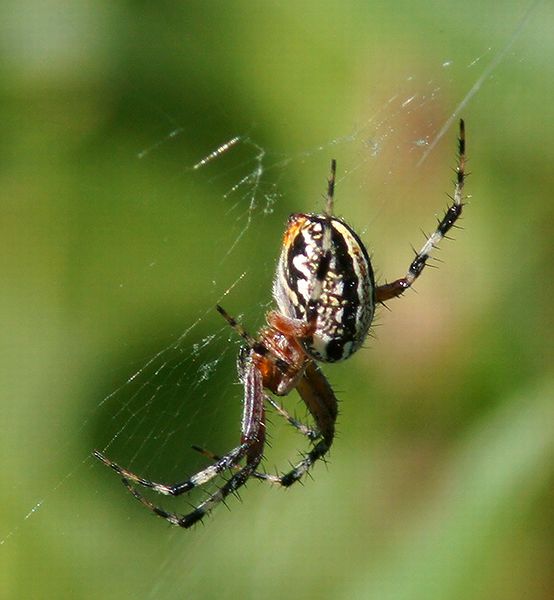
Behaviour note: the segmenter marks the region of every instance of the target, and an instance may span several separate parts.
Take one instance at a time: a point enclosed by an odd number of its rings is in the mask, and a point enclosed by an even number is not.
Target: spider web
[[[388,238],[375,227],[387,206],[386,188],[405,176],[405,164],[411,164],[414,173],[440,146],[450,166],[453,162],[455,130],[450,126],[504,60],[536,5],[532,6],[504,48],[497,50],[484,46],[482,53],[460,65],[445,56],[429,67],[424,79],[408,72],[385,99],[370,99],[368,112],[362,114],[358,125],[309,147],[275,149],[260,141],[256,128],[236,133],[205,149],[178,175],[217,189],[221,208],[217,218],[224,221],[227,233],[218,243],[218,257],[213,260],[205,280],[203,307],[183,320],[183,331],[164,340],[155,339],[159,349],[139,348],[123,357],[122,365],[108,380],[112,388],[94,404],[90,415],[82,420],[81,432],[112,459],[134,471],[164,482],[182,479],[205,465],[207,460],[190,449],[193,443],[221,454],[236,445],[239,430],[242,389],[237,382],[235,359],[240,342],[234,332],[215,314],[214,305],[221,303],[253,333],[257,331],[271,302],[270,285],[285,218],[290,210],[319,212],[323,205],[330,157],[340,156],[336,194],[339,213],[347,217],[356,203],[367,202],[366,191],[376,180],[384,191],[376,202],[373,198],[371,217],[355,225],[364,240],[370,230],[374,247],[384,247]],[[11,530],[0,535],[0,545],[8,543],[31,518],[39,515],[86,471],[100,468],[88,453],[77,458],[74,468],[46,487]],[[265,465],[272,472],[275,462],[285,469],[296,448],[306,448],[306,442],[272,416],[270,422],[272,440],[278,439],[282,450],[273,448]],[[137,153],[137,161],[154,160],[157,154],[183,135],[183,129],[176,126]],[[159,576],[146,597],[156,598],[163,586],[164,572],[175,567],[169,552],[159,563]],[[453,104],[449,101],[456,79],[471,72],[471,85],[463,97]],[[300,204],[291,191],[305,172],[310,175],[305,187],[313,190],[311,197],[303,197]],[[235,262],[237,255],[244,259],[244,248],[269,246],[271,251],[253,261]],[[102,473],[124,500],[126,493],[112,473]],[[181,499],[169,507],[187,513],[189,504]],[[293,414],[298,407],[300,417],[306,416],[293,399],[287,405]],[[167,536],[169,545],[182,534],[176,529]],[[449,191],[445,177],[437,185],[437,191]],[[62,443],[56,451],[62,454],[73,451]],[[441,103],[452,107],[449,115],[443,116]],[[244,289],[252,290],[244,302]],[[423,124],[418,129],[413,127],[416,120]],[[437,212],[441,208],[437,192]],[[104,486],[95,493],[104,494]]]
[[[206,459],[187,451],[187,442],[222,453],[236,445],[242,392],[233,367],[240,339],[214,312],[215,303],[232,307],[235,289],[263,281],[262,292],[247,304],[232,311],[252,333],[256,332],[271,301],[270,290],[275,260],[272,256],[259,267],[248,263],[229,285],[224,279],[234,254],[241,246],[267,242],[258,232],[266,220],[274,230],[271,242],[277,254],[285,216],[279,205],[289,187],[290,171],[297,165],[320,173],[320,184],[311,201],[303,202],[307,210],[318,212],[322,210],[328,167],[328,156],[339,152],[346,167],[339,171],[337,182],[340,212],[347,212],[348,208],[341,199],[345,185],[351,179],[361,191],[366,185],[365,179],[386,162],[385,184],[395,181],[408,155],[412,164],[425,158],[424,150],[437,142],[440,122],[429,128],[422,137],[410,137],[414,115],[433,111],[431,106],[441,98],[442,88],[455,74],[442,75],[453,66],[450,60],[436,65],[436,75],[423,83],[409,74],[393,94],[359,126],[351,131],[310,148],[283,155],[261,145],[255,138],[255,132],[232,136],[185,169],[191,177],[205,172],[210,184],[224,178],[229,183],[221,197],[225,219],[231,232],[229,238],[221,243],[221,257],[213,264],[212,298],[207,307],[181,335],[149,359],[100,403],[100,410],[108,412],[113,426],[101,448],[109,456],[124,456],[118,462],[137,472],[161,473],[160,481],[172,481],[205,466]],[[137,156],[143,160],[162,145],[180,133],[174,130],[152,147],[141,151]],[[287,430],[270,417],[272,434],[281,441]],[[372,220],[377,220],[386,202],[383,198],[376,206]],[[208,321],[210,334],[199,338],[197,333]],[[197,492],[201,498],[213,490],[213,485]],[[371,228],[371,223],[361,223],[362,233]],[[284,453],[285,471],[292,459]],[[223,392],[213,391],[221,380]],[[300,407],[300,417],[305,418],[307,413]],[[465,66],[471,69],[476,60]],[[295,443],[306,445],[302,438]],[[193,506],[187,499],[183,505]]]
[[[207,460],[188,449],[193,443],[218,451],[233,447],[237,439],[242,390],[238,384],[234,364],[240,342],[234,332],[215,314],[214,305],[233,306],[233,293],[243,285],[258,286],[255,281],[264,280],[263,291],[234,313],[254,334],[262,323],[264,313],[271,304],[271,278],[287,211],[279,207],[286,199],[284,190],[290,187],[293,169],[300,173],[306,170],[316,173],[318,183],[310,199],[305,199],[298,209],[317,212],[323,207],[330,157],[340,152],[341,160],[337,180],[337,200],[340,214],[347,212],[345,185],[350,181],[362,193],[369,179],[386,166],[384,174],[385,185],[393,183],[404,163],[407,152],[413,165],[438,135],[440,122],[427,125],[421,137],[413,137],[413,115],[427,114],[456,76],[451,60],[437,63],[432,78],[422,82],[408,73],[392,94],[354,129],[309,148],[301,148],[289,154],[282,154],[264,146],[256,140],[255,131],[234,135],[208,151],[185,169],[185,176],[191,179],[201,177],[216,188],[223,179],[227,186],[221,196],[221,211],[230,234],[220,243],[221,252],[205,282],[209,299],[204,309],[194,315],[183,331],[151,355],[126,360],[126,372],[117,385],[115,374],[110,380],[114,386],[97,404],[89,417],[82,421],[81,432],[85,432],[99,419],[103,426],[94,433],[95,444],[111,458],[137,472],[160,473],[159,480],[169,480],[200,468]],[[247,264],[244,271],[228,274],[227,266],[235,253],[252,239],[261,240],[258,229],[266,223],[271,223],[272,239],[262,241],[273,246],[273,256],[255,267]],[[23,522],[40,511],[47,500],[58,493],[84,466],[96,466],[89,455],[83,457],[23,516]],[[184,133],[178,126],[136,154],[137,160],[146,161]],[[386,203],[384,199],[375,204],[373,220],[377,220]],[[3,536],[0,544],[5,544],[18,530],[21,524]],[[368,221],[357,228],[362,234],[372,226]],[[464,67],[473,68],[479,58]],[[222,417],[223,407],[229,414]]]
[[[216,276],[205,285],[212,288],[213,301],[177,337],[145,360],[137,359],[139,365],[112,391],[99,401],[91,417],[83,421],[84,431],[97,413],[107,413],[112,425],[98,445],[111,456],[127,452],[121,463],[144,472],[153,472],[157,460],[174,460],[173,468],[182,475],[184,458],[175,448],[182,449],[184,439],[196,444],[207,440],[213,432],[213,423],[220,423],[221,406],[231,404],[240,409],[241,387],[229,385],[229,379],[236,381],[233,362],[240,342],[226,323],[214,320],[214,306],[231,297],[235,289],[258,276],[249,265],[228,284],[223,273],[225,264],[247,237],[266,219],[277,225],[271,242],[278,252],[283,218],[275,219],[276,206],[282,201],[290,169],[297,164],[302,168],[316,164],[320,172],[319,196],[315,191],[313,200],[303,203],[307,210],[318,212],[322,209],[328,165],[327,157],[340,151],[344,165],[337,177],[337,195],[341,213],[349,210],[345,205],[343,187],[346,180],[354,180],[357,187],[362,188],[375,171],[385,172],[385,186],[400,176],[406,152],[414,165],[421,165],[483,82],[494,71],[516,38],[516,34],[501,52],[493,53],[490,47],[458,69],[474,69],[489,57],[487,67],[476,75],[474,84],[446,121],[429,121],[420,137],[413,137],[413,115],[430,114],[434,104],[439,103],[458,75],[452,60],[439,61],[434,67],[432,77],[423,82],[409,73],[392,94],[354,129],[309,148],[301,149],[285,156],[256,142],[255,131],[234,135],[203,155],[186,169],[187,176],[193,177],[204,173],[210,183],[223,179],[231,181],[221,197],[224,215],[230,224],[231,236],[222,246],[221,257],[216,267]],[[239,319],[254,314],[257,318],[257,325],[248,324],[249,330],[255,332],[271,302],[270,288],[267,284],[265,293],[238,312]],[[179,126],[136,154],[138,160],[147,160],[165,145],[184,133]],[[224,392],[211,401],[206,402],[213,389],[207,383],[224,378]],[[40,510],[46,499],[41,497],[25,516],[25,520]],[[385,198],[375,205],[372,222],[377,220],[386,202]],[[51,488],[55,493],[74,475],[70,472]],[[237,427],[228,422],[232,433],[227,442],[229,449],[236,439]],[[211,333],[199,336],[200,328],[208,320]],[[205,427],[198,440],[199,421],[202,412]],[[264,263],[262,270],[272,275],[274,265]],[[88,456],[76,465],[76,470],[92,461]],[[371,228],[369,221],[358,228],[362,234]],[[16,532],[15,528],[0,541],[4,543]],[[223,375],[222,363],[231,363]],[[526,19],[519,24],[518,31],[524,26]]]

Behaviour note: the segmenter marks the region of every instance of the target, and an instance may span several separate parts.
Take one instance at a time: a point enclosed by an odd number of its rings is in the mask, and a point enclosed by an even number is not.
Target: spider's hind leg
[[[458,161],[455,170],[456,176],[454,194],[450,197],[452,202],[448,208],[443,218],[438,223],[436,230],[427,239],[420,251],[416,255],[409,267],[405,276],[390,283],[379,286],[375,290],[377,302],[382,302],[402,295],[415,281],[419,277],[432,253],[439,243],[455,225],[461,214],[464,204],[463,189],[466,175],[465,170],[466,157],[465,152],[465,130],[464,121],[460,119],[460,126],[458,142]]]

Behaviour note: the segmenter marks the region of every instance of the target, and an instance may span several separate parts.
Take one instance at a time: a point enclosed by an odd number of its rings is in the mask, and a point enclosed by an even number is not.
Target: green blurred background
[[[301,2],[5,2],[0,10],[0,162],[2,294],[2,360],[0,528],[0,598],[209,598],[548,599],[553,597],[553,408],[552,281],[554,158],[554,8],[539,2],[500,62],[479,86],[479,78],[508,44],[530,5],[525,2]],[[319,210],[331,157],[338,160],[337,210],[363,235],[381,281],[402,275],[423,230],[431,230],[450,193],[457,131],[454,123],[421,164],[427,146],[472,87],[480,87],[462,111],[467,124],[470,202],[455,241],[442,244],[440,269],[426,271],[415,292],[380,311],[373,339],[350,361],[325,369],[341,400],[338,437],[327,467],[319,464],[305,484],[283,492],[255,482],[193,531],[175,530],[143,510],[89,453],[96,447],[139,472],[160,479],[181,478],[203,462],[188,449],[194,442],[222,452],[237,440],[241,392],[233,366],[238,343],[212,309],[235,281],[223,304],[253,331],[262,324],[284,222],[290,212]],[[267,469],[294,459],[304,443],[274,418]],[[236,134],[244,141],[200,170],[190,167]],[[183,498],[168,506],[187,511]],[[302,414],[295,397],[287,405]]]

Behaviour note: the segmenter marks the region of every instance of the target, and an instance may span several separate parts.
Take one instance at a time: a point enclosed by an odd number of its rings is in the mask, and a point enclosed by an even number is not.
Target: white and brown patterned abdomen
[[[304,349],[314,359],[326,362],[336,362],[347,358],[363,344],[371,324],[374,312],[374,276],[367,251],[356,233],[340,219],[324,215],[306,214],[293,214],[289,219],[273,285],[273,294],[280,312],[286,316],[307,322],[316,317],[316,326],[313,336],[301,340]]]

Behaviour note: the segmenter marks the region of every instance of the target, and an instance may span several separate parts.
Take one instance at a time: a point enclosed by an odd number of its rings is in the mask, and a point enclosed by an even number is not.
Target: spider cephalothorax
[[[239,352],[238,373],[245,390],[240,443],[223,457],[198,449],[212,460],[212,464],[184,481],[172,484],[157,483],[140,477],[95,451],[97,457],[121,476],[124,484],[142,504],[171,523],[186,528],[199,521],[219,503],[253,477],[286,487],[299,480],[315,462],[327,453],[333,441],[337,414],[337,398],[316,362],[336,362],[348,358],[363,344],[372,322],[375,305],[403,294],[421,274],[434,248],[453,226],[462,212],[465,169],[465,143],[464,122],[460,121],[455,187],[452,202],[436,229],[412,261],[405,276],[386,284],[376,286],[369,256],[364,244],[350,226],[333,215],[333,205],[336,163],[332,160],[325,213],[321,214],[294,214],[289,218],[274,279],[273,294],[278,310],[268,312],[267,323],[254,339],[221,306],[216,308],[246,342]],[[265,441],[265,405],[266,401],[311,442],[312,447],[290,471],[281,475],[271,475],[257,470],[263,456]],[[231,476],[189,514],[172,513],[155,505],[137,490],[137,484],[162,494],[177,496],[207,483],[227,470]],[[278,396],[284,396],[297,389],[315,423],[313,428],[298,422],[264,390]]]

